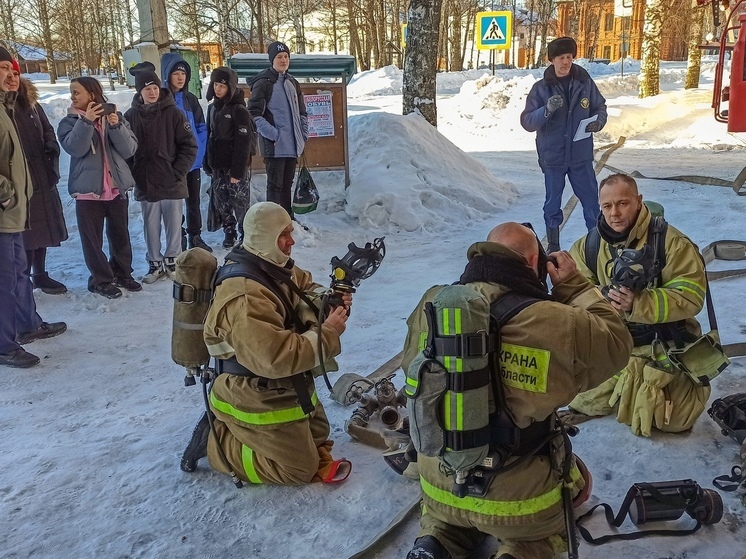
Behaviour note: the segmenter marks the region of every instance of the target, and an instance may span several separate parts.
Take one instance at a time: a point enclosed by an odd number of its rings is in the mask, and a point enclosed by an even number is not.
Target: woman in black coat
[[[49,277],[46,268],[46,251],[48,247],[55,247],[68,238],[61,201],[56,185],[59,179],[59,160],[60,148],[54,131],[43,110],[37,102],[38,94],[36,87],[28,80],[20,77],[20,69],[15,62],[13,76],[7,81],[10,91],[18,91],[14,116],[33,184],[33,195],[30,200],[29,215],[29,229],[22,233],[31,278],[35,288],[40,288],[43,292],[53,294],[65,293],[67,290],[64,284]]]

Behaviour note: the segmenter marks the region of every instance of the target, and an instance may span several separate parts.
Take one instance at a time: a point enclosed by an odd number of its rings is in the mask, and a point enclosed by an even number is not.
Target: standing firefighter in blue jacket
[[[169,88],[173,95],[176,105],[185,115],[189,122],[198,147],[197,159],[186,177],[188,194],[186,201],[186,233],[188,237],[188,248],[198,247],[212,252],[211,248],[201,239],[202,223],[200,204],[201,178],[201,168],[205,153],[207,141],[207,130],[204,114],[197,97],[187,89],[191,78],[191,67],[178,53],[166,53],[161,57],[162,81],[164,86]]]
[[[543,210],[548,242],[548,252],[560,251],[559,230],[563,217],[561,205],[566,175],[582,205],[585,222],[588,230],[594,228],[600,211],[598,201],[598,187],[593,166],[593,144],[592,135],[573,141],[577,134],[599,132],[607,122],[605,99],[586,70],[574,64],[573,60],[577,54],[577,44],[571,37],[561,37],[550,42],[547,47],[551,64],[546,70],[543,78],[533,86],[526,100],[526,107],[520,118],[522,127],[529,132],[537,132],[536,143],[540,166],[544,174],[546,194]],[[583,120],[593,116],[597,119],[586,124],[583,130],[578,130]]]

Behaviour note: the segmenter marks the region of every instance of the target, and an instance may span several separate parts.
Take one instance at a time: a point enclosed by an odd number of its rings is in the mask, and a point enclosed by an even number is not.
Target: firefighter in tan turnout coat
[[[694,317],[704,308],[706,289],[706,271],[696,245],[669,224],[665,233],[664,264],[654,284],[647,288],[634,292],[626,287],[618,287],[607,291],[611,302],[623,316],[633,334],[635,346],[631,358],[623,370],[598,388],[577,396],[570,405],[573,410],[589,416],[607,415],[616,411],[618,421],[629,425],[636,435],[650,436],[653,427],[663,431],[678,432],[689,430],[705,408],[711,390],[669,364],[666,355],[677,345],[687,347],[701,335],[700,325]],[[652,248],[650,210],[643,204],[634,179],[618,173],[602,180],[600,192],[601,214],[598,225],[600,244],[596,262],[586,262],[586,235],[571,247],[571,254],[578,264],[579,271],[589,280],[603,288],[612,285],[612,253],[628,248],[641,250],[646,244]]]
[[[517,223],[505,223],[492,230],[486,242],[475,243],[468,250],[468,263],[460,281],[483,295],[491,302],[510,292],[517,292],[540,300],[520,311],[501,328],[500,371],[508,417],[526,438],[545,436],[544,427],[554,424],[554,410],[568,404],[577,393],[601,384],[627,362],[632,345],[631,338],[618,314],[595,287],[578,273],[574,262],[567,252],[555,252],[557,265],[547,264],[553,287],[551,295],[538,277],[540,262],[538,241],[530,229]],[[419,455],[418,462],[423,500],[422,530],[407,558],[461,559],[468,557],[486,533],[502,540],[497,558],[546,559],[558,557],[566,548],[561,492],[563,463],[565,455],[562,437],[555,437],[551,444],[523,460],[520,466],[497,474],[484,497],[452,495],[453,477],[445,475],[439,458]],[[405,371],[421,350],[423,336],[428,330],[424,307],[438,289],[433,287],[425,295],[409,318],[403,365]],[[572,494],[577,496],[586,484],[573,456],[570,472]],[[491,418],[496,411],[491,390],[489,399]],[[506,466],[520,458],[511,455]]]
[[[211,467],[225,473],[233,473],[244,482],[296,485],[317,481],[337,481],[339,476],[348,474],[351,466],[348,460],[333,460],[330,452],[333,442],[329,439],[330,427],[323,407],[316,394],[312,371],[320,362],[317,346],[319,329],[315,323],[317,310],[306,307],[299,294],[289,286],[291,282],[315,303],[323,287],[313,282],[310,272],[299,269],[290,258],[293,226],[287,211],[275,203],[263,202],[251,206],[244,219],[244,245],[226,255],[226,262],[240,262],[261,269],[255,277],[229,277],[218,285],[205,322],[204,337],[209,351],[223,371],[214,382],[209,398],[217,437],[210,431],[206,416],[200,421],[182,462],[182,470],[193,471],[203,451],[190,452],[190,447],[196,448],[209,432],[206,451]],[[346,312],[352,300],[347,294],[344,304],[331,310],[319,330],[328,371],[335,366],[332,358],[341,352],[340,337],[345,329]]]

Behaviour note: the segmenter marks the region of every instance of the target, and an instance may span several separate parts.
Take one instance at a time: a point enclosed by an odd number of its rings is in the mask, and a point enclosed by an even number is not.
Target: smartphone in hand
[[[103,111],[100,116],[107,116],[116,112],[116,105],[112,103],[102,103],[100,107],[104,110]]]

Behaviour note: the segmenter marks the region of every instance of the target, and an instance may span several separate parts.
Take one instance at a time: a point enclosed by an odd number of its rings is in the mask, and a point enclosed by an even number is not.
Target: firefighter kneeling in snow
[[[580,493],[587,483],[566,437],[558,427],[555,410],[568,404],[577,393],[599,385],[628,361],[632,340],[617,312],[579,272],[567,251],[553,253],[556,264],[548,262],[532,229],[517,223],[506,223],[493,228],[485,242],[477,242],[468,249],[468,262],[459,283],[486,299],[487,314],[500,324],[498,338],[492,330],[488,343],[478,343],[477,335],[453,345],[451,337],[430,330],[442,318],[437,314],[439,291],[455,287],[429,289],[409,319],[403,362],[408,387],[420,392],[434,369],[456,365],[447,382],[449,392],[464,390],[444,408],[445,424],[440,440],[446,440],[445,456],[459,444],[467,450],[477,440],[487,443],[493,471],[482,470],[492,481],[484,484],[484,477],[469,476],[459,496],[458,475],[443,464],[442,456],[425,456],[419,448],[418,463],[423,501],[421,531],[407,559],[462,559],[469,556],[487,534],[502,540],[497,559],[551,559],[567,551],[566,527],[562,493],[566,493],[568,511],[588,496]],[[486,383],[489,388],[484,400],[489,412],[486,428],[455,433],[474,411],[466,405],[468,391]],[[417,395],[408,394],[411,432],[415,445],[430,425],[417,425]],[[461,334],[460,321],[468,312],[458,307],[443,321],[448,330]],[[468,355],[488,355],[486,371],[465,372]],[[518,297],[519,304],[508,305],[522,310],[505,312],[500,301]],[[428,344],[437,356],[422,367],[428,374],[415,371],[428,355]],[[463,415],[448,421],[463,400]],[[548,292],[545,280],[547,271],[553,283],[552,294]]]
[[[310,273],[297,267],[291,258],[293,224],[288,213],[276,203],[262,202],[250,207],[244,219],[244,243],[226,256],[226,264],[218,272],[214,297],[205,321],[204,336],[210,355],[215,358],[217,375],[209,396],[214,432],[210,428],[206,413],[197,426],[180,465],[183,471],[194,472],[198,460],[206,455],[215,470],[233,475],[244,482],[301,485],[314,481],[331,482],[345,479],[352,466],[348,460],[334,460],[331,455],[330,427],[323,407],[316,394],[313,374],[319,366],[318,339],[320,334],[326,370],[337,370],[332,358],[341,352],[340,337],[344,330],[352,296],[343,295],[343,305],[332,309],[319,329],[316,322],[317,306],[324,288],[313,282]],[[244,266],[233,274],[221,275],[233,263]]]
[[[629,425],[635,435],[650,436],[653,427],[666,432],[681,432],[690,429],[705,408],[711,391],[709,382],[729,361],[710,341],[710,336],[701,337],[700,325],[695,317],[704,307],[707,286],[705,266],[695,244],[659,216],[653,216],[640,195],[635,180],[624,174],[614,174],[602,180],[599,193],[601,209],[597,227],[573,245],[571,252],[584,276],[601,287],[624,318],[633,337],[635,347],[626,368],[598,388],[578,395],[569,406],[577,413],[567,414],[570,422],[580,422],[591,416],[603,416],[616,411],[618,421]]]

